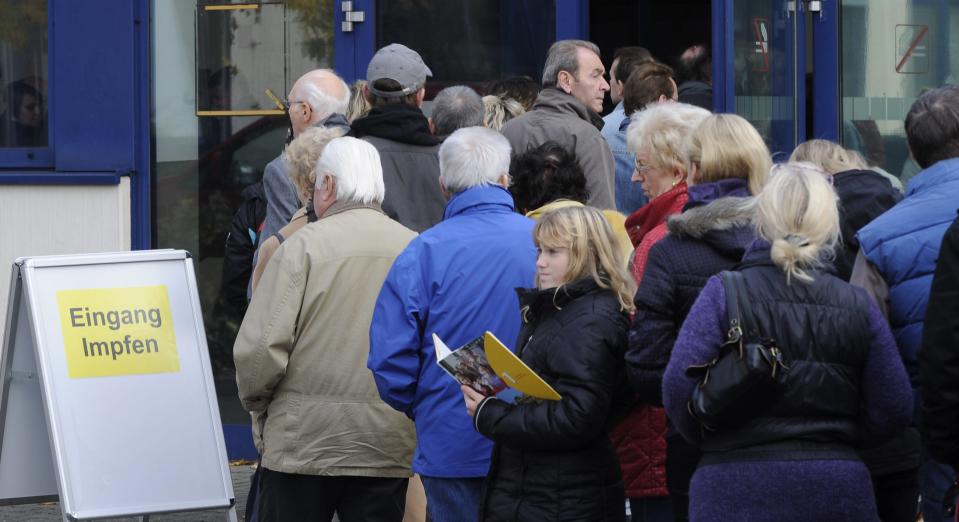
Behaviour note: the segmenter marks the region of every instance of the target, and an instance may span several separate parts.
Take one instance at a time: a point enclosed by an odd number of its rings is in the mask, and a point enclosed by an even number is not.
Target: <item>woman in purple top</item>
[[[783,393],[771,405],[752,413],[746,420],[711,431],[703,429],[686,408],[698,379],[685,375],[688,367],[705,363],[717,357],[727,329],[725,292],[720,277],[711,277],[693,306],[679,334],[663,378],[663,400],[671,421],[685,438],[699,444],[704,453],[690,485],[690,520],[716,521],[727,520],[845,520],[878,521],[869,473],[855,451],[859,446],[879,443],[911,421],[912,405],[910,384],[885,320],[866,293],[821,270],[836,246],[839,228],[835,193],[823,174],[812,165],[796,163],[776,168],[769,184],[758,197],[754,222],[760,239],[752,244],[738,268],[746,281],[741,303],[749,303],[747,334],[775,339],[791,369]]]

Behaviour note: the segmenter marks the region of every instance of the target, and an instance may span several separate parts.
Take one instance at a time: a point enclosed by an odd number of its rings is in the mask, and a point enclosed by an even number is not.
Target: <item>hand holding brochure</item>
[[[560,400],[560,395],[547,383],[516,356],[489,331],[481,336],[452,351],[434,332],[433,337],[436,354],[437,364],[461,384],[469,386],[486,396],[495,396],[500,399],[514,404],[530,398],[552,400]]]

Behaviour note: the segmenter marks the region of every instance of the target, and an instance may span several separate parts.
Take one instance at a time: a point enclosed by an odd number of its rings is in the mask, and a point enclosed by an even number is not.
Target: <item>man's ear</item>
[[[496,184],[497,184],[508,190],[510,185],[510,177],[508,173],[504,173],[497,179]]]
[[[450,191],[448,190],[441,175],[438,179],[439,187],[440,185],[441,192],[446,200],[451,199],[452,195]]]
[[[572,93],[571,92],[571,85],[574,78],[572,74],[568,71],[563,70],[558,72],[556,86],[568,94]]]
[[[417,92],[416,97],[416,103],[417,107],[422,107],[425,97],[425,87],[423,87]]]

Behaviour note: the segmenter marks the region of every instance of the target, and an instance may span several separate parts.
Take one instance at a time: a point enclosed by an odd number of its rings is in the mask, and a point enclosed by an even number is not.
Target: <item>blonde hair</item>
[[[288,175],[297,191],[298,196],[304,204],[309,200],[313,193],[316,179],[315,167],[325,147],[330,141],[343,135],[345,131],[341,128],[309,127],[301,132],[298,136],[287,145],[282,155],[288,170]]]
[[[515,100],[492,95],[488,95],[482,97],[485,112],[483,122],[485,126],[496,131],[500,131],[505,123],[512,119],[521,115],[525,112],[524,106]]]
[[[684,138],[711,113],[707,110],[688,104],[667,101],[649,104],[644,110],[634,113],[626,134],[629,151],[635,154],[644,150],[649,156],[649,165],[670,171],[687,172],[688,163],[683,146]]]
[[[825,260],[832,257],[839,238],[839,215],[836,195],[824,172],[810,163],[791,162],[773,167],[769,182],[757,197],[757,206],[754,222],[759,236],[771,243],[771,260],[786,273],[788,283],[793,277],[807,283],[813,280],[807,269],[820,267]]]
[[[352,122],[367,115],[370,111],[372,107],[365,93],[365,88],[367,84],[367,80],[356,80],[350,87],[350,97],[347,107],[346,116],[348,121]]]
[[[591,207],[574,206],[561,208],[544,214],[535,225],[533,233],[534,241],[537,247],[567,248],[569,252],[569,264],[568,271],[564,278],[564,284],[589,276],[600,288],[609,289],[615,294],[622,310],[631,312],[634,308],[633,299],[636,289],[635,281],[628,273],[622,262],[623,254],[608,222],[600,211]]]
[[[799,144],[789,158],[789,162],[808,162],[818,167],[830,175],[850,170],[863,170],[869,168],[862,156],[857,152],[846,149],[833,142],[820,139],[813,139]]]
[[[772,164],[771,156],[768,148],[760,135],[749,121],[735,114],[714,114],[704,119],[700,124],[689,136],[685,144],[686,155],[689,160],[689,172],[694,165],[699,171],[693,183],[698,184],[736,178],[746,179],[751,193],[756,196],[762,190]]]

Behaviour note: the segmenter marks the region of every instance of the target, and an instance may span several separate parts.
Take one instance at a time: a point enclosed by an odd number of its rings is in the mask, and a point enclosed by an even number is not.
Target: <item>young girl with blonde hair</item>
[[[624,517],[624,490],[618,461],[607,431],[630,404],[622,361],[627,342],[628,319],[635,285],[621,262],[622,257],[613,233],[601,212],[591,207],[566,207],[544,214],[534,229],[534,241],[538,249],[536,289],[518,290],[523,321],[515,353],[563,397],[557,401],[525,401],[516,405],[482,395],[467,387],[462,388],[468,411],[473,417],[475,429],[495,442],[481,509],[481,520],[527,520],[558,521],[573,520],[622,521]]]

